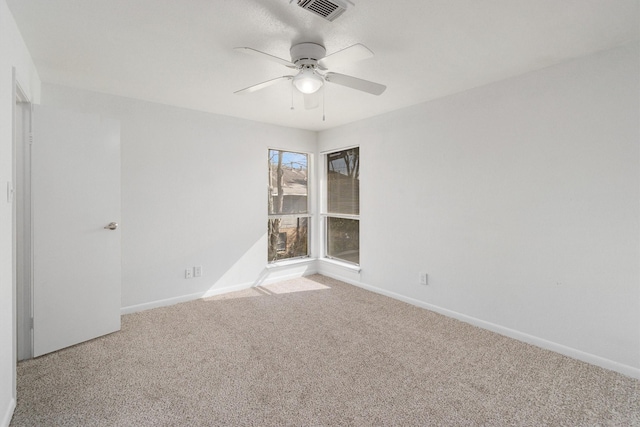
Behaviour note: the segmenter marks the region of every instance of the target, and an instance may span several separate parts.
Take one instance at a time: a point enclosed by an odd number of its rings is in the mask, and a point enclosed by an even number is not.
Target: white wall
[[[122,215],[120,219],[122,236],[122,304],[125,312],[194,298],[201,295],[250,285],[278,277],[312,272],[313,264],[290,269],[266,270],[267,252],[267,148],[271,147],[310,152],[315,152],[316,132],[292,129],[140,101],[45,84],[42,89],[42,104],[96,113],[121,120],[122,192]],[[204,274],[202,278],[184,279],[184,269],[202,265]]]
[[[15,301],[12,244],[12,219],[13,205],[7,202],[6,192],[7,182],[13,182],[13,108],[14,104],[13,85],[13,70],[15,69],[16,78],[26,95],[33,101],[37,102],[39,98],[40,81],[28,51],[16,26],[15,22],[4,0],[0,0],[0,426],[8,426],[15,404],[16,337],[15,326]]]
[[[360,284],[554,350],[640,377],[640,166],[639,45],[633,44],[511,79],[319,133],[319,151],[357,144],[361,145],[361,267]],[[429,286],[419,286],[418,272],[429,273]],[[334,269],[320,265],[320,272],[340,276]]]

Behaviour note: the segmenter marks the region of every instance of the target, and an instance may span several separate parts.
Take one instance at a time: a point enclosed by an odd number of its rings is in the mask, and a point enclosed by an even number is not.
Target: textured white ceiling
[[[322,130],[507,78],[639,39],[640,0],[354,0],[356,5],[332,23],[283,0],[7,0],[44,83],[52,83],[298,128]],[[375,53],[375,58],[331,70],[385,84],[389,87],[380,97],[334,85],[326,84],[326,121],[322,120],[322,108],[306,111],[297,92],[293,99],[295,109],[291,110],[292,90],[288,81],[251,94],[233,95],[234,91],[272,78],[290,74],[290,70],[280,65],[235,52],[234,47],[245,45],[289,60],[289,46],[300,42],[319,42],[331,53],[356,43],[363,43]]]

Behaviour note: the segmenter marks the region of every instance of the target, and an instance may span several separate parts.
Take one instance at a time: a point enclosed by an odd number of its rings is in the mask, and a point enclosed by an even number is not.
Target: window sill
[[[328,258],[321,258],[318,260],[324,263],[335,265],[358,273],[361,271],[361,267],[358,265],[356,265],[349,263],[337,260]]]
[[[280,261],[273,263],[268,263],[266,267],[268,269],[273,269],[292,266],[308,264],[316,261],[316,258],[306,257],[304,258],[299,258],[291,260],[286,260]]]

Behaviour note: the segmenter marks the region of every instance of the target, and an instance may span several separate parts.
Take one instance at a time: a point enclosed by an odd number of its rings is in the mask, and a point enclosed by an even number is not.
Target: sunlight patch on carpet
[[[288,293],[308,291],[323,290],[330,289],[330,287],[311,280],[299,280],[297,281],[287,281],[264,286],[261,287],[268,292],[275,294],[284,294]]]
[[[205,301],[216,301],[238,299],[292,293],[299,292],[325,290],[331,289],[330,287],[312,280],[303,280],[296,280],[281,282],[263,286],[259,286],[239,291],[231,292],[202,299]]]

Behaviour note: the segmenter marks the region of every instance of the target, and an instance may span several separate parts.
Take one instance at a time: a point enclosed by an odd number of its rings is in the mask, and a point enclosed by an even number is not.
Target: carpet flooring
[[[319,275],[123,316],[122,331],[18,364],[18,403],[10,426],[532,426],[640,426],[639,381],[463,323],[459,321]]]

